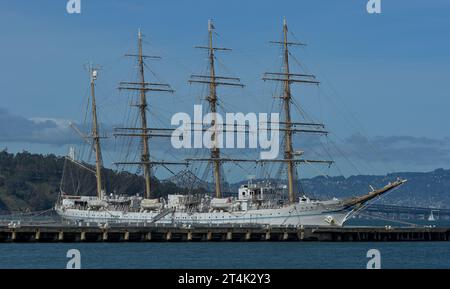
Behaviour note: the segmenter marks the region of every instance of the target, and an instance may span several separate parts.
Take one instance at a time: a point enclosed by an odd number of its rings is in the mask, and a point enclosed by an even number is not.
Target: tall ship
[[[279,41],[271,41],[282,48],[282,71],[265,73],[262,80],[277,82],[283,87],[280,99],[282,116],[278,123],[282,141],[282,157],[275,159],[243,159],[224,157],[217,142],[217,137],[221,129],[213,117],[208,127],[201,127],[201,131],[208,129],[212,132],[212,145],[206,158],[187,158],[179,162],[157,161],[150,153],[152,147],[150,141],[159,136],[166,138],[173,128],[153,128],[148,126],[149,121],[148,108],[151,104],[147,100],[148,92],[174,92],[170,85],[163,83],[147,82],[145,75],[146,59],[155,57],[143,55],[143,38],[140,30],[138,36],[138,53],[126,55],[137,59],[139,81],[120,83],[120,89],[138,92],[139,101],[133,105],[138,109],[140,126],[132,127],[115,128],[115,137],[131,138],[140,140],[140,160],[132,162],[117,162],[118,165],[140,166],[145,184],[142,195],[120,195],[106,191],[101,145],[102,138],[99,129],[95,88],[99,70],[90,66],[90,92],[92,127],[90,135],[83,135],[95,154],[95,166],[89,166],[77,160],[73,153],[68,154],[67,160],[85,168],[95,175],[97,196],[71,195],[62,190],[55,206],[56,211],[62,218],[73,221],[95,222],[105,224],[124,223],[194,225],[258,225],[281,226],[343,226],[348,219],[363,209],[370,201],[404,184],[407,180],[397,179],[377,189],[370,186],[371,190],[364,195],[343,199],[318,200],[299,193],[297,166],[303,163],[332,165],[332,161],[305,159],[304,152],[294,149],[293,135],[299,133],[326,134],[325,125],[316,123],[296,122],[293,117],[291,86],[295,84],[318,84],[315,75],[291,72],[290,61],[290,47],[304,44],[290,41],[286,20],[283,20],[283,38]],[[213,178],[211,193],[197,194],[182,194],[176,191],[163,198],[155,198],[153,194],[152,179],[152,169],[157,166],[183,165],[197,162],[204,162],[208,164]],[[223,193],[223,164],[227,162],[279,163],[286,175],[286,180],[283,186],[275,185],[268,182],[250,182],[242,185],[229,195]],[[216,75],[216,53],[230,49],[214,46],[214,25],[210,20],[208,26],[208,45],[196,47],[208,51],[208,69],[206,74],[193,75],[189,82],[206,86],[208,93],[206,100],[212,116],[217,112],[219,100],[216,87],[222,86],[241,87],[240,78]]]

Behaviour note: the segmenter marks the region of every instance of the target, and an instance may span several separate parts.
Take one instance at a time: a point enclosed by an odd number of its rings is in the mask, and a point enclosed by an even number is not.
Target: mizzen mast
[[[98,74],[98,69],[94,68],[91,65],[89,68],[90,78],[91,98],[92,104],[91,102],[92,110],[92,142],[95,154],[96,162],[96,173],[97,195],[99,199],[103,199],[102,175],[101,168],[102,170],[102,156],[100,143],[99,126],[98,128],[97,110],[95,92],[95,82],[97,78]]]
[[[153,136],[150,129],[147,124],[148,120],[147,115],[148,104],[147,99],[147,93],[151,91],[162,92],[168,92],[173,93],[174,91],[168,84],[160,83],[154,83],[146,82],[145,77],[145,59],[159,59],[162,57],[143,55],[143,36],[140,29],[138,35],[138,54],[126,54],[125,56],[133,57],[137,58],[139,73],[139,82],[121,82],[119,88],[121,90],[130,90],[139,92],[139,103],[135,105],[139,108],[141,126],[137,128],[117,128],[120,130],[134,131],[131,133],[119,133],[114,135],[119,136],[140,137],[142,143],[141,158],[141,162],[121,162],[115,164],[142,165],[145,181],[145,197],[150,200],[151,196],[151,173],[152,165],[157,163],[151,161],[150,157],[149,138]],[[169,136],[165,135],[163,136],[167,137]],[[135,133],[137,131],[140,133]]]
[[[151,192],[150,175],[149,152],[149,141],[147,135],[147,118],[146,114],[147,106],[146,91],[144,69],[144,64],[142,46],[142,34],[139,29],[138,36],[138,58],[140,81],[140,102],[139,107],[141,119],[141,127],[143,132],[142,139],[142,145],[143,143],[141,158],[143,168],[144,172],[146,197],[150,199]]]
[[[214,129],[212,133],[211,139],[213,143],[210,154],[211,158],[210,160],[213,165],[213,170],[215,189],[215,194],[216,198],[222,198],[221,185],[221,158],[217,140],[218,132],[218,127],[216,122],[217,104],[218,100],[216,87],[220,85],[231,86],[236,86],[243,87],[239,78],[216,76],[215,59],[215,51],[232,51],[228,48],[218,47],[214,47],[213,42],[214,26],[211,19],[208,22],[208,46],[197,46],[194,48],[204,49],[208,51],[209,67],[209,75],[192,75],[188,83],[197,83],[209,85],[209,94],[206,99],[210,106],[210,111],[212,114],[212,118],[211,125]]]

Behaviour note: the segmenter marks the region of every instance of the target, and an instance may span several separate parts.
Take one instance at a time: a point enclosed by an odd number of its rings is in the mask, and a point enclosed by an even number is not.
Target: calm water
[[[374,248],[381,252],[381,268],[450,268],[450,243],[424,242],[417,243],[134,243],[104,244],[100,243],[86,244],[0,244],[0,268],[65,268],[68,260],[65,255],[69,249],[78,249],[81,253],[81,260],[82,268],[219,268],[234,269],[259,268],[365,268],[368,260],[366,254],[368,250]]]
[[[81,268],[215,268],[238,269],[254,268],[258,269],[309,268],[365,268],[368,260],[366,254],[369,249],[378,249],[381,254],[381,268],[450,268],[450,242],[413,242],[391,243],[309,243],[295,242],[293,243],[93,243],[59,244],[0,244],[0,268],[65,268],[68,261],[66,254],[69,249],[78,249],[81,254]],[[362,225],[379,226],[386,225],[387,221],[381,222],[355,219],[350,221],[349,225]],[[434,225],[438,227],[450,227],[450,222],[444,220],[431,223],[417,220],[413,223],[423,225]],[[398,222],[389,225],[399,226]]]

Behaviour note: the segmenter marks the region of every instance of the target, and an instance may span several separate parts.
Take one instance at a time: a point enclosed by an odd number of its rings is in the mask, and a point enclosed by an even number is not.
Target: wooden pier
[[[211,226],[193,227],[164,225],[166,226],[118,226],[110,227],[86,225],[81,226],[53,225],[40,225],[0,226],[0,243],[15,242],[19,243],[28,242],[40,242],[44,243],[59,242],[65,243],[76,242],[215,242],[222,241],[226,242],[285,241],[314,241],[337,242],[388,242],[411,241],[450,241],[450,228],[439,228],[417,227],[406,228],[374,227],[346,227],[342,228],[318,227],[269,227]]]

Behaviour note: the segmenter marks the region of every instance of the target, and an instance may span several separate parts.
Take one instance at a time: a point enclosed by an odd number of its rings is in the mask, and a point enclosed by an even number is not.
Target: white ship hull
[[[63,218],[75,221],[79,221],[103,223],[146,223],[169,224],[185,224],[194,225],[199,224],[203,225],[214,224],[226,225],[227,224],[250,224],[282,226],[283,225],[302,226],[342,226],[347,219],[351,211],[347,210],[341,210],[332,212],[316,210],[300,211],[297,205],[292,205],[286,207],[275,209],[264,209],[235,212],[199,212],[195,213],[179,212],[174,212],[167,215],[156,221],[152,221],[158,216],[159,212],[134,212],[112,211],[94,211],[74,209],[57,209],[57,211]]]
[[[144,223],[187,225],[205,225],[216,224],[220,225],[235,224],[241,225],[306,226],[343,226],[350,216],[361,209],[365,203],[403,184],[407,180],[398,180],[380,189],[372,191],[365,195],[348,199],[343,201],[336,199],[325,201],[314,201],[307,198],[301,198],[298,203],[280,207],[262,208],[247,208],[251,201],[242,198],[244,192],[250,189],[246,187],[239,191],[240,198],[236,200],[230,199],[213,199],[206,208],[198,205],[192,212],[186,205],[190,202],[178,202],[182,200],[187,201],[190,197],[179,195],[168,195],[169,202],[165,205],[148,200],[144,204],[151,207],[160,207],[155,209],[128,210],[134,206],[127,205],[118,210],[112,204],[120,204],[124,200],[110,199],[100,200],[90,197],[74,197],[64,196],[56,206],[57,213],[64,218],[73,221],[104,223],[120,223],[124,224],[133,223],[146,224]]]

